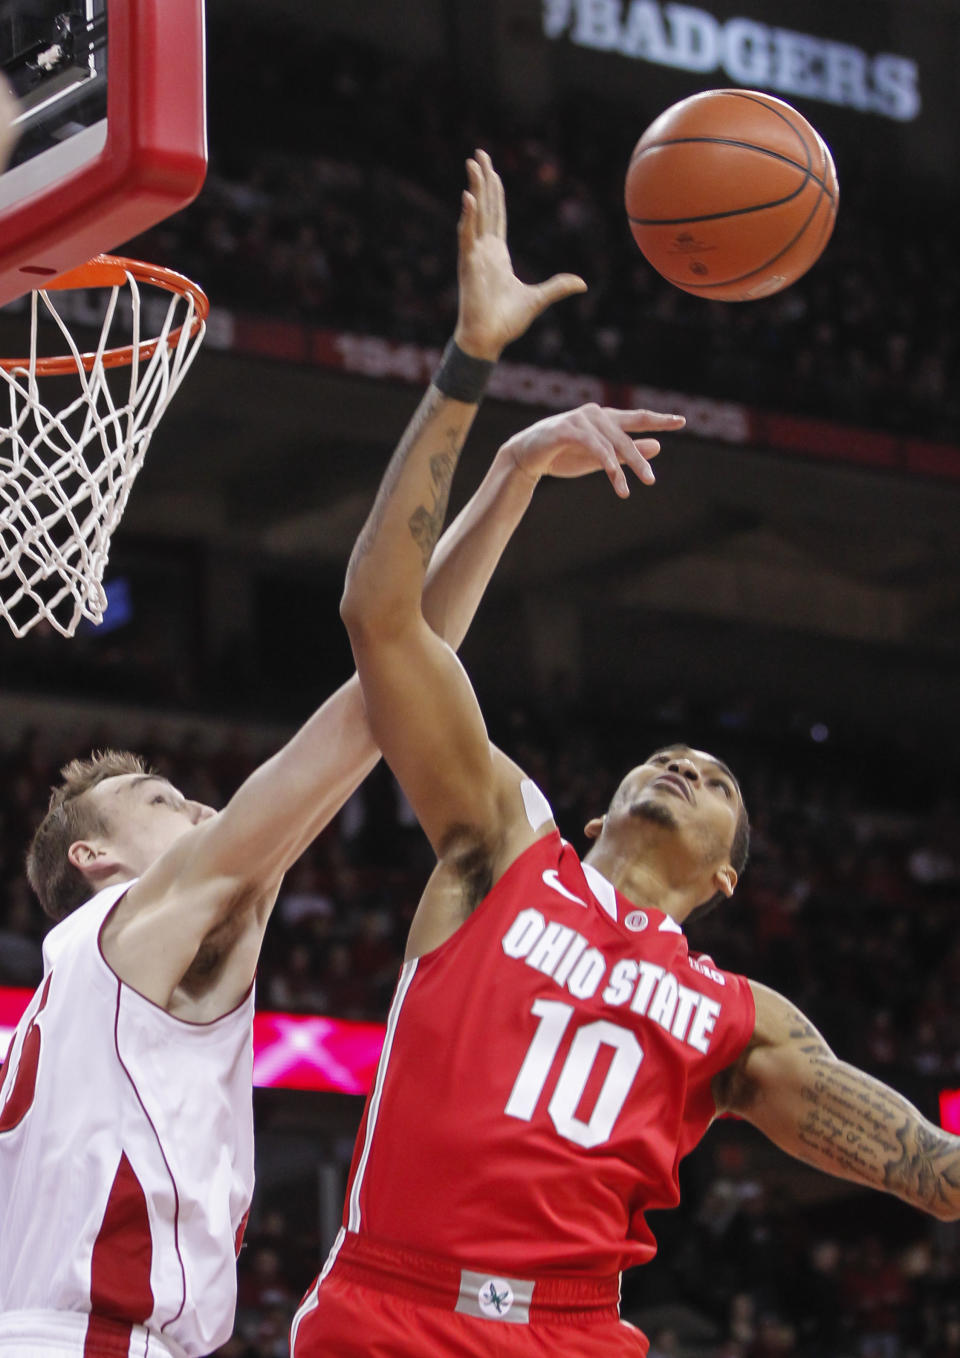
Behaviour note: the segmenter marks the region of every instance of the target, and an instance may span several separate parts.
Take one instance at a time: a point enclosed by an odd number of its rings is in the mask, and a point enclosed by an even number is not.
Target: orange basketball
[[[825,142],[807,120],[787,103],[764,93],[735,89],[701,92],[671,106],[650,125],[634,148],[626,176],[625,203],[632,233],[646,259],[667,281],[697,296],[728,301],[745,301],[771,295],[794,283],[820,257],[834,228],[839,194],[835,166]]]

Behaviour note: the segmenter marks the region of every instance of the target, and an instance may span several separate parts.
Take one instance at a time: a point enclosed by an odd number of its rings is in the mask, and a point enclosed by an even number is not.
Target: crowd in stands
[[[960,979],[960,809],[938,777],[884,779],[869,750],[834,752],[829,741],[773,745],[719,715],[697,741],[719,750],[740,773],[753,824],[752,860],[733,901],[690,929],[692,946],[792,996],[843,1056],[899,1088],[935,1119],[937,1089],[960,1083],[960,1022],[955,997]],[[661,1258],[625,1286],[626,1313],[662,1315],[665,1301],[676,1305],[656,1336],[658,1358],[701,1354],[716,1358],[772,1358],[776,1355],[895,1358],[912,1354],[950,1355],[960,1347],[960,1312],[953,1292],[958,1234],[882,1198],[850,1213],[835,1203],[805,1208],[786,1180],[776,1189],[754,1167],[754,1147],[722,1123],[714,1147],[692,1157],[682,1211],[660,1219]],[[382,765],[286,879],[271,926],[257,985],[261,1007],[383,1019],[401,960],[405,935],[431,855],[391,777]],[[608,800],[622,770],[624,748],[643,750],[679,736],[686,715],[673,704],[630,732],[605,730],[596,705],[551,713],[515,708],[495,719],[495,733],[547,791],[565,835],[582,844],[580,826]],[[60,762],[84,746],[111,742],[109,729],[58,736],[34,728],[0,750],[5,796],[0,813],[0,983],[30,985],[38,980],[43,919],[22,877],[22,853]],[[289,1316],[316,1263],[315,1222],[279,1227],[264,1203],[242,1256],[241,1327],[225,1353],[241,1358],[280,1353]],[[170,747],[148,736],[143,753],[190,795],[220,805],[260,754],[237,732],[218,750],[187,736]],[[706,1328],[697,1349],[685,1327],[691,1307]]]
[[[299,320],[311,325],[437,346],[449,331],[455,314],[454,229],[466,157],[478,144],[490,149],[506,183],[514,260],[522,276],[538,280],[561,268],[582,272],[590,292],[555,309],[510,351],[517,361],[825,416],[950,440],[960,438],[960,346],[954,321],[960,299],[960,263],[935,201],[936,185],[888,196],[883,167],[873,165],[863,149],[839,161],[843,208],[826,255],[804,279],[778,296],[744,305],[703,301],[668,285],[647,265],[630,236],[622,204],[624,168],[639,131],[637,113],[579,96],[553,110],[548,124],[525,126],[515,113],[495,111],[467,93],[450,68],[423,69],[338,38],[312,47],[279,30],[215,36],[236,51],[213,68],[214,110],[211,174],[197,203],[134,244],[133,251],[197,275],[216,303]],[[215,88],[218,71],[228,71],[234,98]],[[917,194],[927,194],[927,211],[916,213]]]

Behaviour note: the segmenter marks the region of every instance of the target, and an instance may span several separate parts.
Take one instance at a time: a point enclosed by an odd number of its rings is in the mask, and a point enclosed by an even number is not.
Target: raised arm
[[[202,950],[211,974],[228,953],[233,960],[221,990],[243,991],[255,968],[262,934],[284,872],[336,813],[377,761],[379,751],[368,725],[364,698],[355,677],[333,695],[279,753],[255,771],[221,812],[176,843],[143,876],[113,918],[104,940],[112,966],[131,984],[164,1005]],[[443,538],[427,570],[427,562],[442,520],[447,495],[417,516],[417,568],[404,579],[416,592],[415,618],[455,667],[451,647],[460,643],[502,551],[527,506],[540,475],[577,476],[602,466],[621,494],[627,490],[620,464],[627,463],[646,480],[653,480],[646,458],[658,451],[656,440],[633,441],[623,429],[678,428],[683,419],[642,412],[603,411],[594,407],[541,421],[505,443],[476,494]],[[401,441],[400,452],[422,454],[440,428],[458,451],[477,406],[430,391]],[[578,280],[562,276],[539,288],[527,288],[513,277],[500,226],[492,235],[506,261],[510,287],[490,287],[490,294],[510,317],[534,315],[555,297],[583,286]],[[474,264],[465,273],[461,259],[461,291],[470,299],[480,287],[491,252],[471,253]],[[481,348],[476,325],[457,327],[461,343]],[[460,240],[475,241],[469,205]],[[382,567],[393,588],[392,566]],[[432,627],[446,639],[441,645]]]
[[[380,757],[366,717],[359,681],[355,675],[323,704],[288,743],[250,776],[218,815],[178,841],[146,872],[112,920],[104,940],[107,959],[126,982],[164,1006],[204,945],[209,963],[225,952],[239,947],[235,978],[226,977],[225,989],[243,993],[255,969],[260,940],[284,872],[337,813]],[[475,494],[441,539],[425,580],[423,614],[452,647],[461,643],[504,548],[529,505],[538,478],[544,474],[573,475],[587,469],[575,451],[560,447],[553,422],[544,420],[540,429],[505,443]]]
[[[482,373],[548,304],[583,288],[581,280],[562,274],[539,286],[524,285],[514,275],[506,243],[506,215],[502,186],[487,155],[468,162],[469,189],[464,195],[459,230],[459,312],[454,344],[391,461],[370,516],[352,554],[341,612],[349,631],[373,731],[440,858],[454,850],[473,860],[478,849],[487,863],[493,850],[512,856],[505,839],[505,779],[512,777],[490,746],[480,710],[468,680],[451,650],[433,633],[420,606],[422,584],[442,523],[454,470],[479,402]],[[507,446],[506,456],[518,456],[539,440],[559,467],[558,445],[566,439],[572,460],[592,458],[591,468],[603,467],[620,495],[629,493],[622,463],[650,482],[653,478],[645,455],[657,450],[656,440],[634,442],[614,413],[594,407],[564,417],[566,435],[536,425]],[[677,428],[683,421],[631,411],[634,429]]]
[[[935,1126],[901,1095],[855,1067],[838,1060],[814,1026],[788,1000],[766,987],[752,982],[757,1011],[755,1035],[738,1063],[716,1079],[714,1090],[719,1110],[739,1114],[795,1158],[833,1175],[891,1193],[944,1221],[960,1219],[960,1139]]]

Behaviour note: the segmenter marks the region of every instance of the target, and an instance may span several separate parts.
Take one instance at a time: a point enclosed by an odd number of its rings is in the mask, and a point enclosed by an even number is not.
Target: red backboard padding
[[[111,0],[107,12],[108,38],[107,133],[103,150],[86,165],[0,214],[0,306],[100,252],[111,250],[187,205],[201,189],[206,171],[205,75],[203,0]]]

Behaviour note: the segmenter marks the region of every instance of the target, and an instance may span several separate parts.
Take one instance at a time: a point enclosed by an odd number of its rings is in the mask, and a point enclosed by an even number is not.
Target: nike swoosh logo
[[[542,880],[546,886],[560,894],[567,899],[580,905],[584,908],[588,908],[587,903],[560,883],[557,869],[546,869],[542,875]]]

